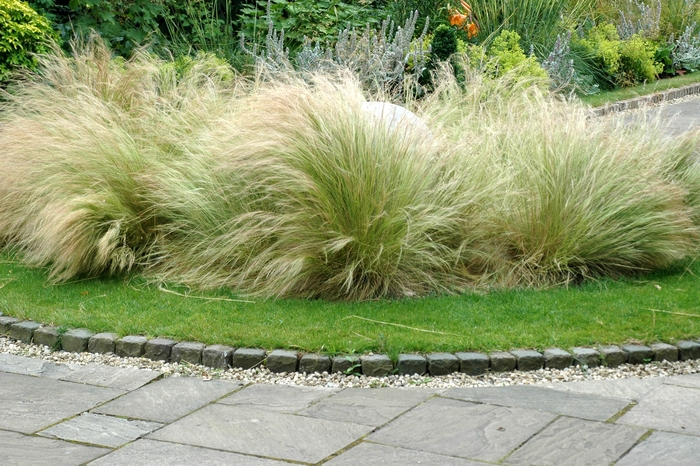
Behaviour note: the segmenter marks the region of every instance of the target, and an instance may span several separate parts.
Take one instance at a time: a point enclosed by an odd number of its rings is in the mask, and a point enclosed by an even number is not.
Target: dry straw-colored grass
[[[247,294],[332,299],[365,299],[459,292],[472,287],[550,285],[589,277],[635,273],[664,267],[696,253],[700,199],[700,173],[695,162],[697,136],[664,140],[654,122],[632,127],[590,119],[583,108],[543,96],[539,88],[507,76],[499,81],[483,81],[477,76],[463,89],[443,72],[433,95],[406,104],[428,123],[432,137],[403,124],[392,130],[360,108],[368,97],[350,75],[300,77],[291,73],[284,79],[242,78],[211,57],[197,59],[183,70],[142,53],[127,62],[115,60],[95,38],[67,57],[58,52],[43,58],[41,74],[17,88],[0,110],[0,237],[29,264],[49,267],[54,280],[127,271],[135,267],[154,280],[182,283],[198,288],[228,287]]]

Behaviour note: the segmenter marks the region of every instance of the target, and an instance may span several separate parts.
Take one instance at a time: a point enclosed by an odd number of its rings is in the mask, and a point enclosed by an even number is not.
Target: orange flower
[[[449,18],[450,24],[452,26],[462,27],[468,19],[466,15],[456,12],[455,12],[451,14]]]
[[[473,22],[466,26],[467,33],[467,37],[470,39],[474,37],[478,34],[479,30],[479,28],[477,24]]]

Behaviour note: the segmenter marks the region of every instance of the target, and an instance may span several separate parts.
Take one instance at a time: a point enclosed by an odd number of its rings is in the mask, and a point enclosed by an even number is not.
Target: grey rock
[[[517,362],[516,357],[511,354],[507,352],[493,352],[489,354],[491,371],[496,372],[507,372],[515,370]]]
[[[577,365],[585,365],[591,368],[600,366],[601,357],[601,353],[595,349],[582,347],[573,347],[572,350],[573,363]]]
[[[692,341],[680,341],[676,343],[676,345],[680,354],[680,359],[684,361],[689,360],[700,359],[700,344]]]
[[[10,326],[9,337],[27,344],[31,343],[34,332],[37,329],[42,325],[36,322],[28,321],[24,321],[15,323]]]
[[[433,398],[418,406],[372,434],[366,440],[377,443],[449,456],[462,457],[496,463],[556,418],[554,414],[539,411],[469,403],[441,398]]]
[[[654,352],[650,347],[642,345],[623,345],[621,349],[627,353],[628,357],[627,359],[629,364],[643,364],[652,361],[654,357]]]
[[[87,350],[89,339],[96,334],[86,329],[70,329],[62,335],[61,342],[62,348],[64,351],[80,353]]]
[[[617,346],[613,345],[603,346],[598,348],[600,355],[602,364],[607,367],[613,368],[618,366],[627,362],[627,353]]]
[[[345,422],[336,422],[245,407],[214,404],[203,408],[176,422],[150,435],[151,439],[260,456],[307,463],[317,463],[370,432],[373,428]]]
[[[427,362],[426,358],[420,355],[412,354],[399,354],[397,362],[397,373],[402,375],[425,374],[427,370]]]
[[[284,350],[274,350],[267,355],[266,365],[269,370],[274,373],[292,373],[296,371],[298,363],[298,355],[296,352]]]
[[[177,343],[175,340],[163,338],[156,338],[148,341],[145,346],[144,351],[144,357],[156,361],[170,361],[172,349]]]
[[[332,373],[355,374],[360,374],[362,370],[361,366],[360,357],[353,355],[341,355],[333,358],[331,371]]]
[[[288,466],[289,463],[276,461],[205,448],[141,439],[92,462],[89,466],[113,466],[117,465],[142,466],[226,465],[245,466]]]
[[[436,391],[427,389],[411,390],[349,388],[329,397],[323,399],[298,413],[300,415],[335,421],[349,422],[371,426],[381,426],[424,401],[434,395]]]
[[[595,465],[609,465],[618,459],[638,441],[645,433],[646,429],[563,417],[556,420],[506,459],[508,465],[521,465],[544,464],[562,466]]]
[[[265,349],[239,348],[233,353],[232,360],[232,367],[236,368],[247,369],[260,366],[265,361],[266,355]]]
[[[615,465],[618,466],[656,466],[660,465],[669,466],[695,466],[700,464],[700,460],[697,453],[700,452],[700,438],[686,435],[682,435],[664,432],[654,432],[650,437],[636,446]]]
[[[331,360],[328,356],[319,354],[307,353],[302,356],[299,361],[299,372],[310,374],[315,373],[323,374],[324,372],[329,374],[331,367]]]
[[[484,466],[484,463],[478,463],[465,459],[440,455],[414,450],[371,443],[363,442],[356,446],[336,457],[324,464],[330,466],[346,466],[369,465],[395,466],[418,465],[463,466]]]
[[[543,354],[545,367],[555,369],[564,369],[572,365],[573,361],[573,357],[571,353],[559,348],[552,348],[550,349],[546,349]]]
[[[460,371],[468,375],[474,376],[486,373],[488,371],[490,364],[490,360],[488,355],[482,353],[472,352],[459,352],[455,354],[460,363]]]
[[[0,431],[0,450],[2,454],[2,464],[9,466],[13,465],[52,466],[56,465],[67,466],[79,466],[110,452],[106,449],[93,447],[56,440],[31,436],[27,436],[12,432]]]
[[[35,344],[40,345],[46,346],[53,349],[60,349],[60,343],[61,335],[56,327],[45,326],[47,327],[40,327],[34,331],[33,340]]]
[[[239,389],[244,384],[238,381],[208,380],[186,377],[169,377],[148,384],[119,398],[94,409],[93,413],[102,414],[167,423],[171,422],[214,401]]]
[[[516,357],[516,368],[520,371],[532,371],[542,369],[544,364],[544,358],[542,354],[533,350],[515,350],[510,352],[510,353]]]
[[[145,346],[148,340],[145,336],[126,336],[116,341],[116,354],[121,357],[141,357],[145,351]]]
[[[655,343],[650,345],[650,347],[654,353],[654,361],[664,361],[664,360],[673,362],[678,361],[679,353],[678,348],[672,345],[659,342],[661,343]]]
[[[183,362],[195,365],[201,364],[202,358],[202,353],[206,345],[204,343],[194,342],[180,342],[173,346],[171,352],[171,358],[172,362],[179,363]]]
[[[697,408],[700,404],[700,390],[667,384],[663,384],[644,398],[635,406],[620,418],[616,423],[636,426],[688,435],[700,436],[700,412]]]
[[[256,384],[252,384],[218,401],[223,404],[253,407],[264,410],[291,413],[295,413],[302,410],[319,401],[337,393],[340,389],[331,389],[322,387]]]
[[[105,332],[106,333],[99,333],[91,337],[88,342],[88,351],[92,353],[103,354],[115,353],[116,349],[116,341],[119,339],[118,334]]]
[[[367,376],[383,377],[392,373],[393,371],[393,364],[390,358],[386,355],[371,355],[367,356],[364,356],[360,358],[362,369],[362,373]]]
[[[2,400],[2,408],[0,412],[0,429],[30,434],[85,411],[122,395],[125,391],[109,388],[105,388],[68,382],[41,377],[0,372],[0,400]]]
[[[4,335],[8,333],[12,324],[14,324],[20,322],[20,320],[16,318],[8,316],[0,316],[0,334]]]
[[[445,391],[443,396],[460,400],[504,406],[548,411],[557,414],[591,420],[600,421],[608,420],[629,405],[629,400],[579,393],[554,390],[542,387],[530,385],[517,385],[513,386],[480,388],[456,388]]]
[[[426,355],[427,364],[430,375],[434,376],[447,375],[459,371],[460,365],[458,358],[454,355],[449,353],[432,353]]]
[[[229,346],[223,345],[209,345],[202,351],[202,364],[205,366],[217,369],[227,369],[231,367],[233,352],[234,354],[235,349]]]
[[[162,424],[148,421],[130,420],[108,416],[85,413],[77,417],[51,427],[39,433],[39,435],[88,444],[116,448],[135,440],[160,428]]]

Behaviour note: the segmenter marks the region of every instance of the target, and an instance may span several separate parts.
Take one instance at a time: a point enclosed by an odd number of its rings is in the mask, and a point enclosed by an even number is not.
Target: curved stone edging
[[[460,372],[470,375],[479,375],[487,372],[530,371],[546,368],[561,369],[574,365],[596,367],[600,365],[615,367],[623,363],[642,364],[653,361],[671,361],[700,359],[700,341],[680,341],[675,344],[655,343],[648,346],[642,345],[602,346],[597,348],[575,347],[568,351],[555,347],[541,352],[530,350],[519,350],[486,353],[471,352],[416,354],[400,354],[395,364],[387,355],[376,354],[331,356],[312,353],[303,354],[293,351],[279,349],[268,352],[262,349],[229,347],[225,345],[183,342],[162,338],[148,339],[142,336],[127,336],[120,338],[114,333],[95,333],[85,329],[72,329],[62,333],[56,328],[7,316],[0,316],[0,334],[25,343],[33,343],[72,352],[112,353],[124,357],[144,357],[149,359],[194,364],[219,369],[235,368],[248,369],[264,365],[273,373],[305,372],[359,374],[382,377],[394,373],[405,375],[426,374],[437,376]]]
[[[655,104],[688,96],[700,94],[700,83],[696,83],[685,86],[656,93],[616,102],[599,107],[592,108],[593,115],[598,117],[605,116],[618,112],[640,108],[650,104]]]

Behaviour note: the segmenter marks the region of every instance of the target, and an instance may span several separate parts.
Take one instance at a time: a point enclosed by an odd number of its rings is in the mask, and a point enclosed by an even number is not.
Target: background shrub
[[[22,68],[32,69],[36,67],[37,61],[33,54],[47,52],[47,42],[53,38],[52,30],[47,19],[42,17],[25,2],[18,0],[0,0],[0,82],[6,80],[10,74]]]
[[[381,23],[383,12],[373,9],[373,0],[366,0],[358,2],[347,2],[340,0],[258,0],[255,4],[244,7],[238,20],[240,32],[244,34],[248,39],[262,44],[268,31],[268,19],[272,21],[273,28],[279,31],[284,31],[285,43],[291,50],[293,55],[303,46],[305,37],[313,42],[317,41],[324,45],[329,45],[337,40],[340,32],[346,29],[364,29],[368,24],[373,28]]]

